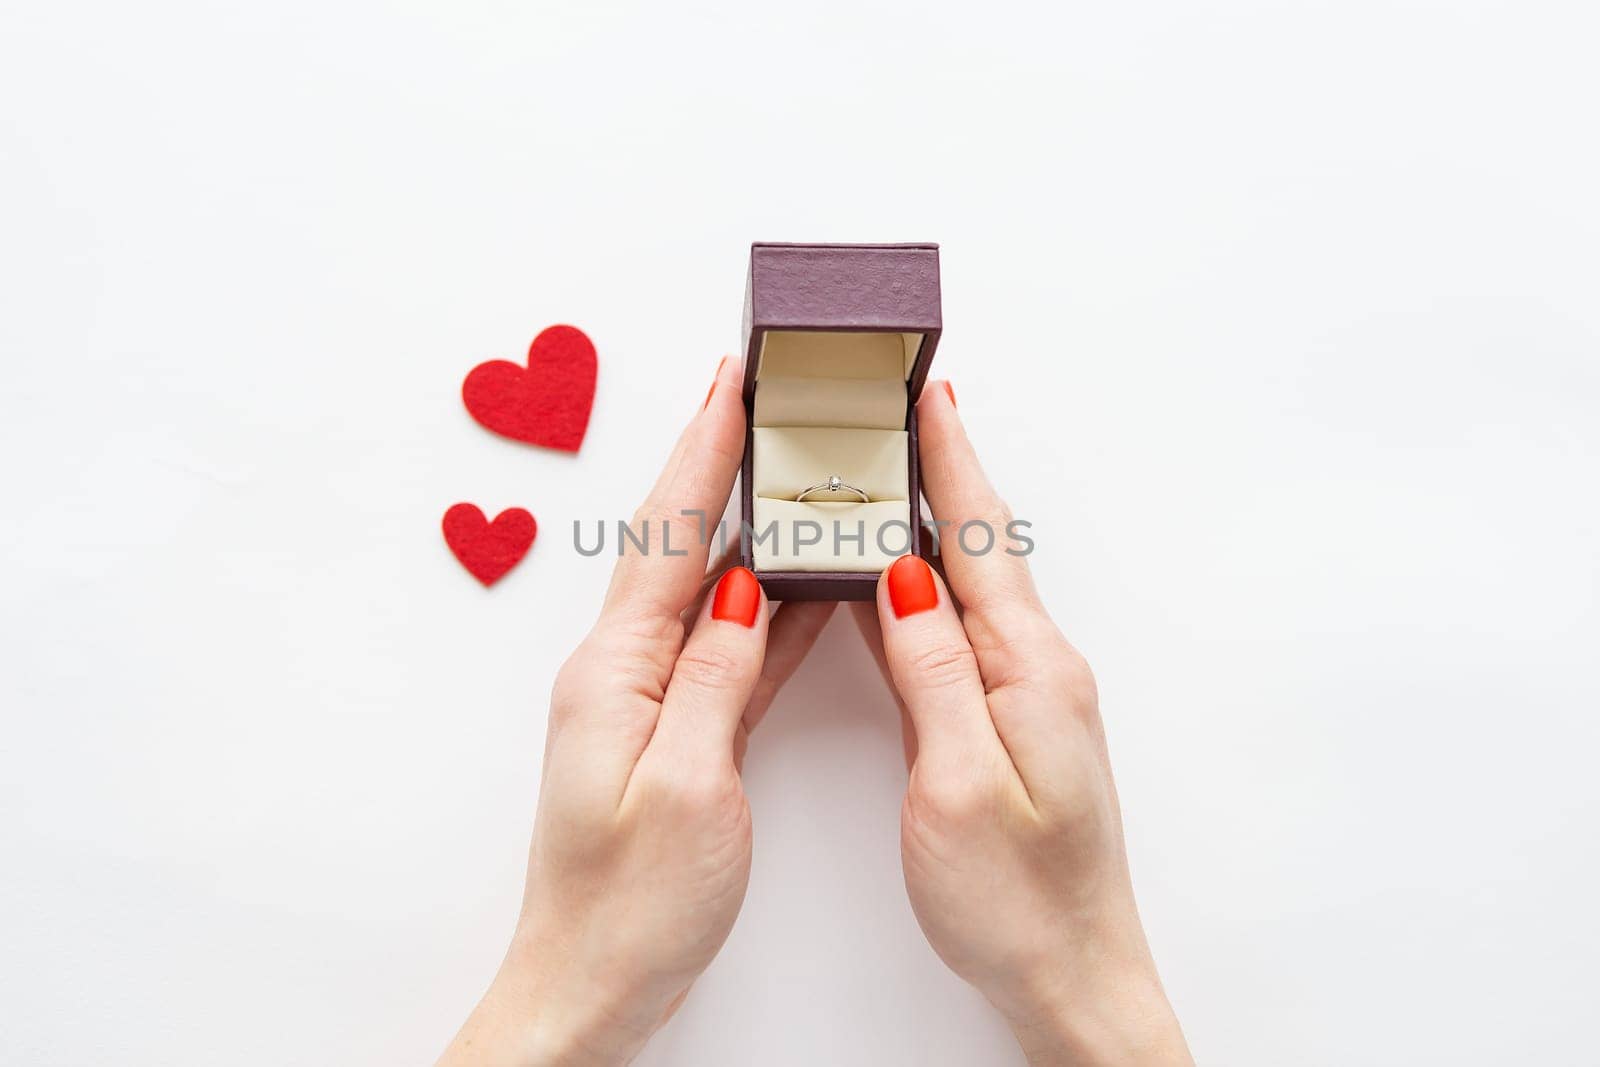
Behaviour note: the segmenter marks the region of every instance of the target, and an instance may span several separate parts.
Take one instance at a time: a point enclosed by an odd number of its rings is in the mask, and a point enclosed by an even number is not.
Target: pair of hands
[[[724,363],[702,410],[686,429],[634,523],[671,532],[687,556],[631,553],[620,558],[598,622],[559,673],[553,690],[542,783],[521,918],[496,979],[441,1060],[441,1065],[619,1064],[628,1062],[674,1011],[725,941],[742,903],[751,865],[751,818],[740,775],[747,740],[834,610],[833,604],[789,603],[771,611],[754,577],[740,567],[703,579],[709,550],[695,514],[720,515],[742,459],[745,420],[736,368]],[[917,918],[939,956],[1002,1011],[1032,1064],[1192,1063],[1163,991],[1136,911],[1092,674],[1044,611],[1023,559],[998,549],[984,555],[945,554],[948,582],[919,558],[901,558],[879,582],[876,603],[851,607],[902,708],[910,782],[901,814],[905,883]],[[923,487],[936,520],[987,523],[1002,537],[1011,516],[986,479],[962,428],[949,388],[929,388],[918,406]]]

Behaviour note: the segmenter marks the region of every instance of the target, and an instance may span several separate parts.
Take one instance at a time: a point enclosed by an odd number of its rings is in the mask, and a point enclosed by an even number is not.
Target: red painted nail
[[[943,380],[941,383],[953,407],[958,406],[951,383],[947,380]]]
[[[761,592],[759,584],[752,571],[743,567],[735,567],[727,571],[719,581],[715,590],[712,606],[712,618],[721,621],[735,622],[747,628],[754,627],[761,600]]]
[[[729,358],[728,356],[724,356],[720,361],[712,384],[706,395],[702,408],[704,411],[709,405],[709,401],[714,394],[719,383],[721,373]]]
[[[919,557],[907,555],[896,560],[888,570],[887,581],[889,597],[895,616],[901,618],[935,608],[938,602],[936,586],[930,566]]]

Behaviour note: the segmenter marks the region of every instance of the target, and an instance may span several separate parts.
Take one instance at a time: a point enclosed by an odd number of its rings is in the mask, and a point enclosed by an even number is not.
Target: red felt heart
[[[453,553],[466,569],[487,587],[502,577],[524,557],[533,544],[537,530],[536,520],[527,510],[516,507],[505,509],[490,523],[476,504],[458,503],[448,509],[442,520],[444,538]]]
[[[593,404],[597,372],[595,347],[580,329],[560,324],[541,331],[530,346],[526,368],[505,360],[488,361],[475,367],[463,381],[462,396],[469,413],[487,429],[512,439],[576,453],[584,439]]]

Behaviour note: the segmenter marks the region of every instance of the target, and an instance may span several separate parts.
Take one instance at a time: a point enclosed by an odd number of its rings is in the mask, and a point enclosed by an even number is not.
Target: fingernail
[[[713,619],[737,623],[747,628],[753,628],[760,605],[761,593],[759,584],[752,571],[741,566],[728,570],[719,581],[714,592],[711,615]]]
[[[937,590],[931,569],[927,563],[919,557],[909,555],[900,557],[889,569],[887,579],[889,597],[896,619],[936,608],[937,603]]]
[[[958,407],[952,385],[949,380],[943,380],[940,384],[942,385],[953,407]]]
[[[728,356],[724,356],[720,361],[712,384],[706,395],[702,405],[702,411],[707,408],[720,380],[721,373],[729,358]]]

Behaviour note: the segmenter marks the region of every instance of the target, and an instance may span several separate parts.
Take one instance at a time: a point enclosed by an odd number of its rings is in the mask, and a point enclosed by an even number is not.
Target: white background
[[[1097,667],[1140,901],[1171,994],[1202,1064],[1593,1064],[1597,890],[1600,392],[1599,27],[1591,5],[1515,2],[1004,4],[327,4],[6,3],[0,29],[0,706],[0,1060],[11,1065],[429,1063],[490,977],[516,912],[552,672],[591,621],[609,566],[572,550],[572,520],[629,514],[736,336],[751,239],[942,241],[946,335],[937,362],[997,483],[1037,531],[1036,573],[1061,624]],[[984,1001],[944,971],[916,928],[900,884],[896,837],[902,775],[895,715],[848,620],[841,615],[756,737],[746,772],[757,832],[753,884],[733,937],[644,1064],[1013,1064],[1020,1059]],[[461,409],[459,382],[477,361],[520,357],[537,329],[565,320],[591,333],[602,360],[594,422],[576,459],[493,438]],[[486,593],[448,556],[437,523],[456,500],[532,509],[543,532],[524,565]]]

